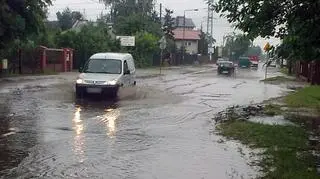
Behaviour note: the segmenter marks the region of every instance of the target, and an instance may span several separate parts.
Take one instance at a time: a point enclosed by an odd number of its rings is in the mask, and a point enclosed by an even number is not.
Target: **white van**
[[[91,56],[82,69],[80,69],[80,74],[77,79],[75,86],[75,92],[77,97],[82,97],[86,93],[103,94],[107,95],[116,96],[120,87],[123,87],[136,85],[136,71],[135,67],[134,60],[131,54],[125,53],[98,53]]]

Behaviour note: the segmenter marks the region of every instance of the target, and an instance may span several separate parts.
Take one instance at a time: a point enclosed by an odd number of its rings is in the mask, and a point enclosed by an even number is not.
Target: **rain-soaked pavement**
[[[249,178],[257,176],[257,171],[249,165],[250,159],[250,151],[240,144],[230,141],[223,143],[219,142],[222,138],[215,133],[215,127],[212,119],[213,115],[231,105],[250,104],[281,95],[286,89],[279,86],[260,83],[259,81],[264,75],[262,71],[248,70],[238,71],[236,77],[216,76],[216,70],[211,67],[182,67],[164,71],[164,76],[146,77],[156,70],[139,70],[140,76],[137,88],[129,88],[121,91],[119,99],[105,101],[97,100],[84,100],[76,101],[73,96],[72,84],[75,77],[73,73],[27,79],[2,81],[0,91],[0,177],[5,178],[100,178],[117,179],[122,178],[161,179],[166,178],[183,179],[190,178],[194,179],[219,178]]]

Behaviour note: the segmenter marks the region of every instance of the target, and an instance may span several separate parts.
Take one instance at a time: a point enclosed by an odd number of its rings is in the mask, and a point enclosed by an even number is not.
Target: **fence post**
[[[19,47],[18,54],[19,68],[19,74],[22,74],[22,52],[20,48]]]

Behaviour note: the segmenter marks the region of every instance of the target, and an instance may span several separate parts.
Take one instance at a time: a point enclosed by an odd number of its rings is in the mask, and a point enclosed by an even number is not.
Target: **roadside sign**
[[[159,40],[160,45],[160,49],[163,50],[166,48],[167,42],[164,36]]]
[[[213,52],[214,54],[214,48],[212,47],[208,47],[208,53],[212,54]]]
[[[266,51],[266,52],[270,50],[271,46],[269,42],[264,46],[264,51]]]
[[[223,55],[223,47],[218,47],[218,57],[222,57]]]
[[[120,39],[120,42],[121,46],[135,46],[135,36],[116,36],[116,39]]]
[[[3,59],[2,62],[2,69],[4,70],[8,69],[8,60],[7,59]]]

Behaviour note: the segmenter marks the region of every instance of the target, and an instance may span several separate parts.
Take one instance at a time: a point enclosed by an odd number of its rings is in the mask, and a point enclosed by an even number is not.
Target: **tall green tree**
[[[148,15],[150,16],[154,12],[153,7],[154,9],[154,0],[101,0],[99,1],[105,3],[106,6],[110,8],[111,12],[111,15],[113,22],[116,22],[118,16],[119,17],[123,16],[125,17],[129,16],[135,13],[140,13],[144,15]]]
[[[225,46],[223,50],[223,56],[229,57],[231,59],[237,59],[241,56],[245,54],[248,50],[251,43],[250,39],[246,36],[242,34],[236,34],[229,36],[226,40],[226,42]]]
[[[77,20],[83,20],[83,15],[78,11],[71,11],[68,7],[61,12],[57,12],[56,14],[60,27],[63,31],[66,30],[70,29]]]
[[[250,46],[247,51],[246,54],[246,55],[251,56],[260,56],[262,54],[262,50],[260,46]]]
[[[252,39],[259,36],[265,37],[274,36],[278,37],[284,41],[286,47],[285,48],[294,58],[308,60],[320,59],[320,36],[318,32],[320,31],[320,11],[318,10],[320,6],[320,1],[310,0],[278,0],[276,1],[272,0],[268,1],[248,0],[220,0],[215,4],[213,6],[217,11],[222,13],[231,23],[235,23],[237,28],[247,33],[250,38]]]
[[[145,31],[153,34],[157,36],[161,36],[162,32],[161,31],[161,24],[153,21],[151,17],[147,16],[143,16],[143,14],[139,13],[135,14],[133,14],[130,16],[124,17],[126,16],[120,16],[117,21],[118,22],[114,24],[114,27],[116,34],[123,35],[133,35],[139,32]]]
[[[43,22],[46,17],[47,7],[51,4],[51,0],[34,0],[30,1],[14,0],[1,0],[0,3],[0,58],[5,51],[9,46],[15,39],[25,39],[31,34],[39,34],[44,28],[44,24]]]
[[[164,21],[163,25],[164,29],[164,32],[166,36],[166,38],[171,39],[173,39],[174,33],[173,35],[174,25],[174,18],[172,17],[173,11],[169,9],[166,8],[165,11],[166,13],[164,17]]]

